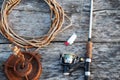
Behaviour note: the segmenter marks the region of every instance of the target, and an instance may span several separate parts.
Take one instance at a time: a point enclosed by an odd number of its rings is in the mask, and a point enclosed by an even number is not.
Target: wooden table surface
[[[91,80],[119,80],[120,78],[120,0],[94,0],[94,4],[93,25],[92,39],[93,43],[93,58],[91,66]],[[40,80],[84,80],[84,71],[80,69],[76,70],[78,71],[73,72],[71,76],[65,76],[62,74],[62,70],[61,66],[59,62],[59,54],[62,53],[74,53],[80,56],[84,56],[86,52],[86,45],[88,33],[89,25],[89,20],[90,4],[90,0],[57,0],[64,9],[66,14],[71,18],[72,22],[73,23],[71,27],[63,32],[58,34],[54,40],[48,46],[41,48],[39,52],[42,56],[42,63],[43,71]],[[50,18],[50,13],[48,5],[42,0],[22,0],[22,1],[12,12],[9,16],[8,19],[9,19],[9,23],[14,31],[21,36],[33,36],[33,37],[37,36],[41,36],[47,32],[51,23]],[[3,64],[7,59],[12,52],[8,45],[11,43],[0,34],[0,80],[7,80],[3,70]],[[78,36],[78,37],[75,42],[71,45],[66,47],[63,43],[75,32]],[[0,5],[2,5],[3,0],[0,0]],[[68,24],[68,22],[65,23]]]

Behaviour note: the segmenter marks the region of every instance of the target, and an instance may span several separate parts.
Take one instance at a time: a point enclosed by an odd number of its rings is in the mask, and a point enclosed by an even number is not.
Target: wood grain
[[[50,13],[49,8],[45,2],[41,1],[36,1],[36,2],[31,0],[29,1],[23,0],[20,5],[13,10],[9,17],[9,23],[13,29],[16,33],[22,36],[33,36],[33,37],[37,36],[41,36],[47,32],[51,23],[50,18]],[[71,19],[72,23],[73,23],[71,27],[58,35],[57,36],[54,41],[65,41],[72,35],[75,31],[78,36],[78,39],[75,41],[86,41],[87,39],[89,24],[89,4],[88,0],[82,1],[77,0],[75,1],[70,0],[68,1],[59,1],[65,10],[65,11],[69,16]],[[110,10],[103,6],[106,6],[111,7],[109,3],[109,6],[107,5],[102,6],[101,9],[100,9],[95,6],[94,7],[95,9],[93,21],[94,22],[93,27],[93,41],[96,42],[119,42],[120,40],[120,30],[119,26],[120,20],[119,22],[120,16],[120,11],[115,9],[111,10]],[[5,41],[3,37],[0,38],[0,43],[6,43],[6,39]],[[93,4],[101,4],[105,1],[101,1],[100,2],[96,2]],[[100,10],[101,11],[96,11],[96,10]],[[68,24],[70,23],[65,23]],[[107,2],[106,4],[108,4]],[[101,10],[102,9],[104,10]]]
[[[44,48],[40,49],[40,52],[42,56],[42,60],[43,72],[41,78],[41,80],[57,80],[55,79],[62,80],[83,80],[83,75],[84,73],[82,69],[79,69],[71,74],[73,75],[68,77],[63,76],[62,71],[61,64],[60,66],[59,59],[59,54],[64,53],[74,53],[79,56],[84,56],[84,55],[86,52],[86,43],[75,43],[71,46],[66,47],[66,46],[63,45],[63,43],[51,43],[50,45]],[[92,76],[92,80],[103,80],[108,78],[110,80],[110,78],[115,79],[119,79],[120,77],[120,76],[117,75],[119,74],[120,60],[120,43],[95,43],[93,47],[93,61],[91,66]],[[7,44],[1,44],[0,47],[0,60],[2,63],[6,61],[6,60],[12,52],[11,51]],[[4,74],[2,70],[2,66],[1,65],[0,74]],[[0,78],[4,76],[5,78],[5,75],[1,76],[0,77]]]
[[[120,5],[120,0],[94,0],[94,6],[93,27],[93,32],[92,36],[93,46],[93,57],[91,67],[92,76],[91,74],[91,80],[119,80],[120,78],[120,48]],[[40,80],[83,80],[84,75],[84,71],[80,69],[76,71],[70,76],[63,76],[61,66],[59,62],[59,54],[62,53],[74,53],[80,56],[84,57],[84,56],[86,52],[86,43],[88,34],[89,22],[90,1],[91,0],[57,0],[64,9],[66,14],[71,18],[72,24],[73,22],[72,27],[71,27],[63,32],[58,34],[52,43],[49,45],[40,49],[40,55],[41,53],[43,59],[42,60],[43,72],[41,77]],[[22,0],[22,1],[12,12],[8,17],[9,21],[10,27],[12,27],[15,32],[21,36],[32,36],[34,39],[34,36],[41,36],[44,34],[46,34],[49,29],[50,23],[51,25],[50,16],[50,11],[48,5],[42,0]],[[6,39],[1,35],[0,36],[0,79],[5,80],[7,80],[5,74],[4,74],[2,65],[7,59],[12,52],[8,46],[9,46],[9,41]],[[68,47],[64,46],[64,41],[66,41],[75,31],[78,36],[78,37],[74,44],[69,46]],[[64,25],[69,24],[67,20]],[[0,5],[2,4],[2,0],[0,0]]]

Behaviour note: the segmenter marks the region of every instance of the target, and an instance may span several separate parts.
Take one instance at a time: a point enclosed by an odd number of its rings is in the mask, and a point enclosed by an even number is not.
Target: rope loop
[[[70,19],[65,14],[63,8],[55,1],[57,0],[43,0],[49,5],[51,12],[51,17],[52,22],[49,30],[47,34],[39,38],[37,38],[31,39],[33,38],[27,39],[27,37],[24,37],[20,36],[13,31],[13,30],[8,23],[8,16],[9,14],[13,9],[15,7],[19,4],[21,0],[4,0],[1,11],[1,21],[0,32],[8,39],[13,43],[18,46],[24,48],[31,48],[35,47],[40,48],[49,44],[55,37],[58,33],[64,30],[63,28],[62,30],[62,26],[64,22],[64,17],[66,16],[66,18],[69,19],[70,22],[70,24],[64,28],[68,28],[72,24]],[[52,17],[53,16],[54,14],[54,17]]]

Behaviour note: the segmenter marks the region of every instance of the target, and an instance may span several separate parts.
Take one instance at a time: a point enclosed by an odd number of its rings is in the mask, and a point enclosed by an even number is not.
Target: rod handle
[[[86,75],[85,80],[90,80],[90,78],[91,77],[87,76]]]
[[[87,44],[87,50],[86,57],[90,58],[91,60],[92,58],[92,50],[93,46],[92,48],[93,44],[90,40]]]
[[[86,47],[87,49],[86,57],[85,68],[85,80],[90,80],[90,65],[92,57],[92,47],[93,43],[90,41],[89,40]]]

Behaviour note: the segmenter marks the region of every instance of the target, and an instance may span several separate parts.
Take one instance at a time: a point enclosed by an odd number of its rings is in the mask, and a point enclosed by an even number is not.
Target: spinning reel
[[[86,59],[82,58],[81,58],[74,54],[60,54],[60,61],[63,68],[63,74],[66,75],[70,75],[73,71],[79,67],[85,68],[83,67],[85,66],[83,66],[85,62],[83,61]]]

